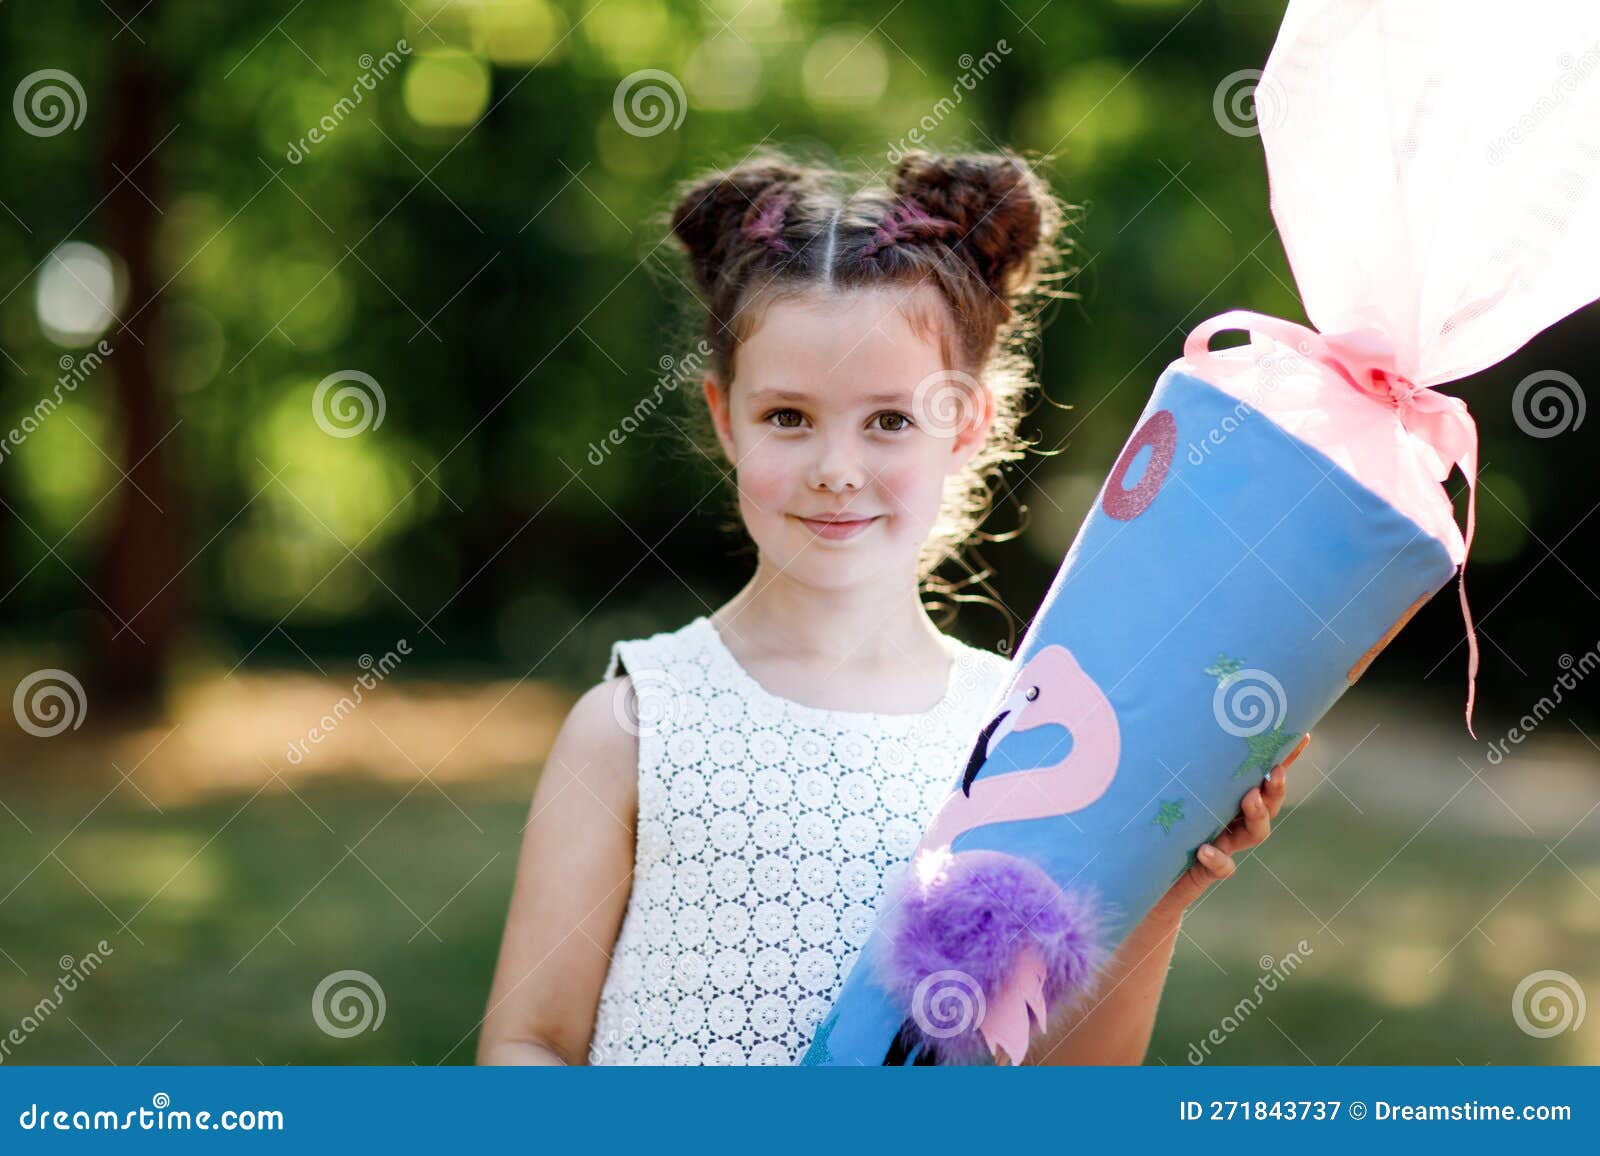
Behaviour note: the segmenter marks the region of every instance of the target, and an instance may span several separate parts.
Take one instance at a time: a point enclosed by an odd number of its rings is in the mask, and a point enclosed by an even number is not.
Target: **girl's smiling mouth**
[[[818,537],[831,540],[843,540],[855,537],[864,531],[882,515],[865,517],[847,516],[838,516],[816,519],[792,515]]]

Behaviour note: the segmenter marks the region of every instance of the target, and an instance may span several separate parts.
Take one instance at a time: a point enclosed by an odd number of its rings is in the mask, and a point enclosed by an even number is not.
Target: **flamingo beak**
[[[970,788],[978,773],[1000,744],[1015,728],[1018,717],[1029,702],[1023,689],[1019,689],[1009,697],[1005,706],[981,732],[970,756],[962,778],[962,792],[970,797]]]
[[[1019,689],[1010,696],[1002,713],[998,716],[988,736],[985,758],[990,757],[999,745],[1016,727],[1017,721],[1029,703],[1024,690]]]

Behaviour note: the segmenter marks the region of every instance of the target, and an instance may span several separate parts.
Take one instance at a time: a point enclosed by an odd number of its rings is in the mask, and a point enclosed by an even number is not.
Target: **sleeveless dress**
[[[903,870],[925,827],[956,781],[988,711],[1009,678],[1010,661],[944,635],[955,660],[943,700],[924,713],[886,714],[814,708],[771,694],[738,662],[709,618],[702,615],[680,629],[613,645],[605,676],[631,675],[639,702],[638,818],[632,890],[597,1009],[589,1062],[599,1064],[797,1064],[869,935],[888,881]]]

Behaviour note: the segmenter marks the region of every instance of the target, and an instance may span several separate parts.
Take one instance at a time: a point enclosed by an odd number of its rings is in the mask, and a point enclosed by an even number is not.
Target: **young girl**
[[[674,631],[614,644],[603,680],[575,704],[552,748],[534,797],[477,1058],[483,1063],[798,1063],[867,937],[889,873],[901,870],[960,769],[1011,664],[939,632],[919,597],[933,570],[968,539],[987,510],[986,478],[1019,454],[1015,423],[1028,380],[1017,345],[1062,217],[1043,181],[1014,155],[913,155],[899,161],[887,186],[840,191],[841,177],[768,154],[699,180],[686,190],[672,220],[707,307],[706,339],[713,353],[702,391],[716,440],[732,467],[741,518],[758,551],[754,576],[730,602]],[[1182,912],[1210,881],[1233,873],[1232,852],[1259,844],[1283,800],[1285,763],[1243,798],[1241,813],[1119,948],[1092,1008],[1056,1025],[1032,1063],[1139,1063],[1143,1058]]]

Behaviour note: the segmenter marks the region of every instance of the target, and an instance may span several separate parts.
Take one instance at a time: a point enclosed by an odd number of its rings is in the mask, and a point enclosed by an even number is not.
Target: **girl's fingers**
[[[1236,871],[1236,863],[1232,856],[1221,850],[1213,843],[1202,844],[1197,853],[1197,857],[1201,865],[1213,880],[1227,879]]]
[[[1287,757],[1270,771],[1263,784],[1263,794],[1270,817],[1276,817],[1286,796],[1286,785],[1287,769],[1300,755],[1309,743],[1310,737],[1309,733],[1302,737]]]
[[[1286,795],[1286,771],[1307,746],[1311,737],[1307,733],[1296,745],[1287,757],[1272,769],[1261,785],[1252,787],[1242,799],[1239,813],[1219,834],[1214,842],[1203,844],[1196,852],[1197,865],[1196,882],[1203,888],[1212,882],[1230,877],[1238,868],[1231,852],[1250,849],[1260,844],[1270,835],[1271,821],[1277,814]]]
[[[1264,784],[1263,793],[1270,815],[1276,817],[1286,797],[1286,763],[1273,768]]]
[[[1270,833],[1270,816],[1265,805],[1260,788],[1252,787],[1242,800],[1239,814],[1219,833],[1214,842],[1225,854],[1250,849],[1265,840]]]
[[[1246,846],[1254,846],[1265,840],[1270,832],[1271,817],[1261,788],[1257,787],[1247,793],[1241,807],[1245,822]]]

